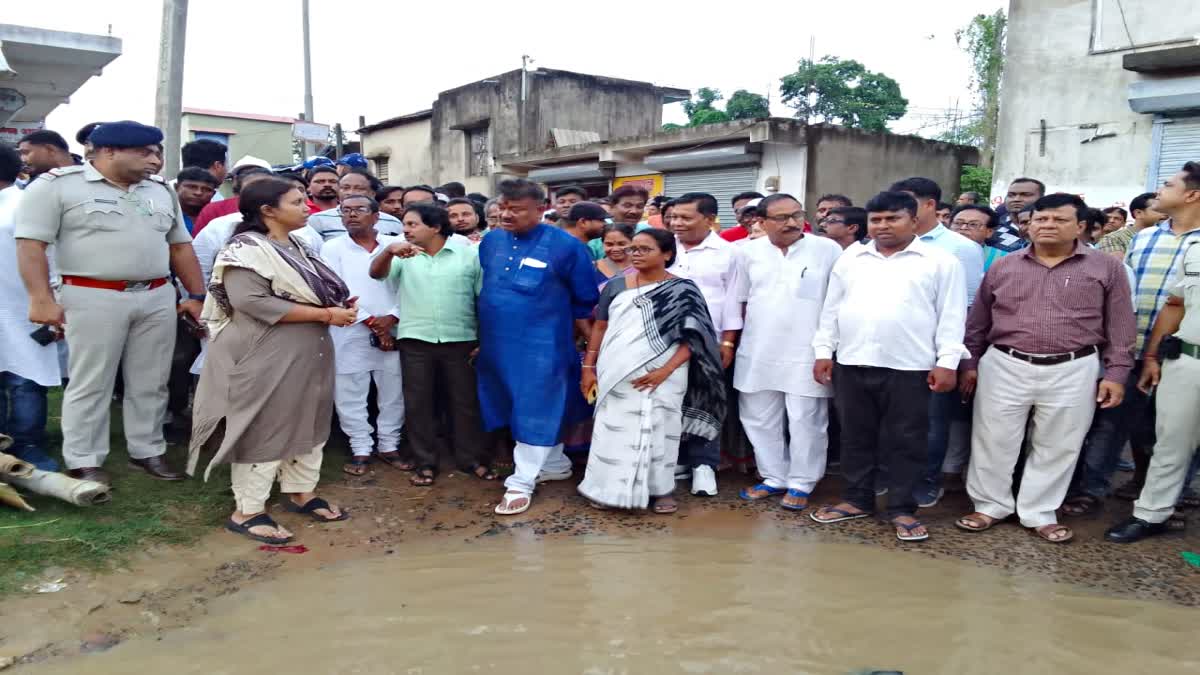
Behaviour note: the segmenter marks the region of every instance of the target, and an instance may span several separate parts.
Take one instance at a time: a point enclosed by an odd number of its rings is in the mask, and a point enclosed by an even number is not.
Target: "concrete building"
[[[1080,194],[1094,207],[1129,202],[1134,196],[1153,187],[1188,160],[1200,159],[1200,1],[1186,0],[1011,0],[992,195],[1002,195],[1012,177],[1029,176],[1043,180],[1050,190]]]
[[[184,143],[202,138],[215,140],[229,147],[229,161],[234,162],[246,155],[251,155],[265,160],[274,165],[293,163],[293,125],[301,120],[290,117],[231,112],[184,107],[182,111],[181,137]]]
[[[43,128],[46,116],[58,106],[65,103],[89,79],[102,73],[102,69],[122,54],[122,41],[115,37],[47,30],[0,23],[0,140],[14,144],[23,134]],[[62,130],[69,138],[75,130]]]
[[[674,197],[693,191],[708,192],[718,199],[722,226],[735,225],[730,199],[739,192],[755,190],[765,194],[780,192],[792,193],[813,209],[820,194],[844,193],[860,205],[895,180],[917,175],[935,179],[948,195],[957,192],[962,165],[979,163],[978,150],[916,137],[874,133],[832,125],[806,125],[802,120],[773,118],[764,120],[738,121],[649,133],[532,152],[497,156],[498,168],[503,174],[524,176],[547,185],[551,191],[567,185],[581,185],[593,195],[603,195],[619,185],[632,182],[645,186],[652,195],[663,194]]]
[[[440,184],[451,180],[464,182],[468,191],[493,192],[496,174],[495,157],[622,137],[652,134],[662,126],[662,104],[689,99],[688,90],[659,87],[648,83],[546,69],[516,70],[440,93],[430,109],[368,125],[358,130],[364,153],[375,171],[393,184]]]

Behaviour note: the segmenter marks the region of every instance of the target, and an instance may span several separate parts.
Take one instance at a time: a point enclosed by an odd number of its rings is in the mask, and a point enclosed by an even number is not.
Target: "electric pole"
[[[304,105],[305,119],[310,122],[315,122],[313,106],[310,41],[309,6],[309,0],[302,0],[303,61],[304,65]],[[305,159],[309,153],[308,143],[303,143]]]
[[[180,167],[182,97],[188,0],[163,0],[163,9],[155,107],[155,123],[163,132],[163,175],[167,178],[174,178]]]

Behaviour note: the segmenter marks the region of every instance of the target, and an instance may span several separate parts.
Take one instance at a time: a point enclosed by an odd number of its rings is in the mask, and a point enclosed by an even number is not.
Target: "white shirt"
[[[812,376],[812,367],[815,360],[811,344],[817,329],[832,269],[842,253],[840,245],[829,239],[808,234],[791,245],[785,254],[766,237],[748,241],[741,248],[739,283],[736,291],[739,302],[745,303],[744,327],[736,356],[734,387],[741,392],[776,391],[811,397],[831,397],[833,388],[816,382]]]
[[[335,360],[337,375],[352,374],[379,370],[399,375],[400,369],[399,352],[384,352],[370,344],[371,331],[363,321],[372,316],[398,315],[395,305],[395,295],[385,281],[371,278],[369,272],[372,259],[398,238],[385,235],[378,235],[378,246],[370,253],[348,236],[336,237],[323,243],[321,257],[346,284],[352,297],[358,296],[358,322],[347,327],[331,327],[330,331],[335,347]]]
[[[699,287],[705,299],[718,336],[724,331],[739,330],[743,327],[741,308],[735,289],[740,267],[737,263],[740,253],[740,249],[711,231],[704,240],[688,251],[677,239],[676,260],[668,270],[673,275],[691,280]]]
[[[211,276],[216,257],[232,235],[234,230],[242,221],[242,216],[240,212],[235,212],[214,219],[197,234],[193,240],[192,245],[200,265],[206,289],[211,279]]]
[[[317,233],[326,241],[337,237],[346,236],[347,233],[338,206],[310,215],[307,226]],[[378,233],[394,236],[402,234],[402,223],[392,215],[380,212],[378,221],[375,228]]]
[[[0,372],[9,372],[47,387],[60,385],[62,376],[57,345],[53,343],[46,346],[39,345],[29,335],[40,327],[28,320],[29,298],[18,271],[14,216],[23,194],[20,188],[14,185],[0,191]],[[49,258],[51,280],[57,276],[52,254]]]
[[[969,356],[963,343],[967,305],[962,266],[952,255],[915,237],[907,248],[886,257],[876,250],[875,243],[850,245],[834,266],[818,331],[812,342],[816,359],[829,359],[837,351],[837,361],[844,365],[870,366],[909,371],[925,371],[937,366],[956,369],[960,359]]]

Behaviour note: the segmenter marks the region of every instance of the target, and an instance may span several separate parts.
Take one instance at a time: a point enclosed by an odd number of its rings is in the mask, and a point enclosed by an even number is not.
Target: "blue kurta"
[[[489,430],[509,426],[516,441],[539,446],[556,446],[563,425],[580,421],[590,412],[579,390],[580,362],[574,339],[574,320],[590,317],[599,295],[590,252],[578,239],[556,227],[540,224],[528,233],[519,236],[503,230],[490,231],[478,246],[483,275],[482,288],[478,301],[481,350],[477,362],[479,397],[485,427]]]

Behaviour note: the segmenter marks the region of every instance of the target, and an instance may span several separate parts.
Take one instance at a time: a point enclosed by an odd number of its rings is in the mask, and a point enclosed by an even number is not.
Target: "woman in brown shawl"
[[[211,340],[195,398],[188,473],[194,475],[201,450],[210,445],[220,445],[205,474],[206,480],[214,464],[230,462],[236,508],[225,528],[256,540],[278,545],[292,540],[292,534],[267,516],[265,506],[276,476],[280,481],[284,508],[324,522],[346,519],[347,514],[314,494],[333,410],[334,354],[327,327],[351,325],[356,319],[356,307],[344,283],[292,233],[305,226],[309,214],[303,193],[291,182],[270,178],[247,186],[240,195],[241,223],[216,259],[202,316]]]

